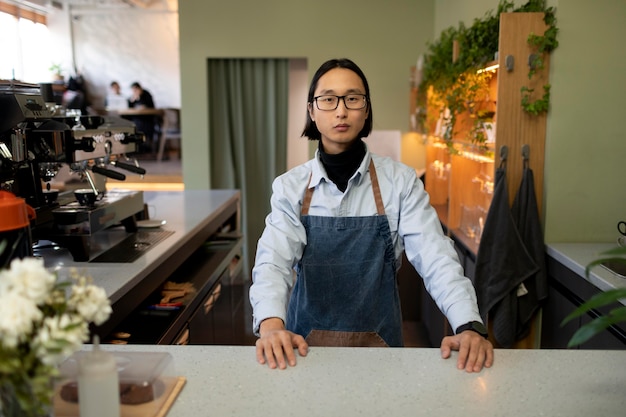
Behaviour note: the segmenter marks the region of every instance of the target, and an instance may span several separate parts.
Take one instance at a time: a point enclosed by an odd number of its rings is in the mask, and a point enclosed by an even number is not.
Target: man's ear
[[[313,114],[313,108],[312,103],[308,103],[307,105],[307,109],[310,117],[312,121],[315,121]]]

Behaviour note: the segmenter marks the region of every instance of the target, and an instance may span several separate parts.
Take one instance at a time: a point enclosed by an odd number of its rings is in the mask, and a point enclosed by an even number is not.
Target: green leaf
[[[562,327],[571,320],[584,314],[592,310],[612,303],[619,302],[620,299],[626,299],[626,288],[620,288],[618,289],[610,290],[596,294],[577,308],[564,319],[561,324]]]
[[[626,321],[626,305],[613,310],[607,315],[601,316],[582,326],[575,332],[568,344],[569,348],[582,344],[601,332],[605,330],[612,325]]]

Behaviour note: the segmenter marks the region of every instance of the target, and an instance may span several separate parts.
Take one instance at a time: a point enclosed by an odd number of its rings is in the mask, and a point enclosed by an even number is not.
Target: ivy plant
[[[556,20],[553,8],[547,8],[545,0],[531,0],[516,10],[512,1],[501,0],[495,13],[489,10],[482,18],[475,19],[469,28],[461,22],[458,27],[451,27],[443,31],[438,40],[427,45],[427,52],[424,56],[423,75],[418,89],[417,108],[441,109],[437,114],[427,114],[423,121],[433,125],[438,119],[443,121],[442,137],[448,143],[449,149],[453,151],[452,140],[455,135],[454,129],[459,115],[468,111],[473,123],[467,138],[474,144],[484,144],[486,138],[482,129],[482,121],[475,103],[488,91],[491,74],[487,72],[477,76],[477,71],[495,59],[498,46],[500,14],[507,12],[543,12],[548,29],[542,36],[531,34],[527,40],[533,49],[535,58],[529,70],[529,80],[543,65],[544,57],[558,46]],[[542,98],[532,101],[533,90],[528,87],[522,87],[522,108],[532,114],[541,114],[549,108],[550,86],[546,85]],[[460,46],[457,59],[453,61],[452,57],[456,42]],[[443,117],[444,109],[448,109]]]
[[[548,8],[544,10],[544,21],[548,27],[542,36],[531,33],[528,37],[527,42],[534,50],[529,63],[529,71],[528,76],[529,80],[540,70],[544,68],[544,58],[552,52],[558,46],[556,21],[555,8]],[[550,83],[543,86],[544,91],[542,96],[536,100],[532,100],[533,89],[523,86],[521,90],[522,96],[522,107],[528,114],[538,115],[547,112],[549,108],[550,94]]]

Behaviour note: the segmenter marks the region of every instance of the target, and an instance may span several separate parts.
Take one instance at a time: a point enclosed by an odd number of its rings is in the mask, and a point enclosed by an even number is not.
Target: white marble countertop
[[[586,266],[591,262],[602,257],[602,252],[618,247],[616,243],[551,243],[546,245],[546,253],[574,272],[600,289],[604,291],[617,288],[626,288],[626,279],[614,274],[601,266],[597,266],[591,269],[589,277],[586,276],[585,271]]]
[[[187,190],[183,191],[170,191],[144,192],[144,202],[147,206],[151,219],[161,219],[167,222],[161,229],[175,232],[157,244],[132,263],[107,263],[75,262],[67,249],[63,249],[42,253],[47,268],[58,269],[60,274],[67,273],[68,269],[74,267],[92,277],[96,285],[104,288],[111,302],[116,302],[150,273],[158,268],[164,260],[182,246],[207,224],[211,222],[221,208],[239,197],[239,190]],[[92,249],[95,253],[100,248],[109,248],[128,236],[122,227],[97,232],[93,238]]]
[[[356,416],[545,416],[556,417],[623,416],[626,412],[626,351],[556,350],[496,350],[494,366],[475,375],[456,369],[456,353],[448,360],[441,359],[439,349],[395,348],[311,348],[307,357],[299,357],[297,366],[283,370],[273,370],[256,362],[254,347],[210,346],[150,346],[128,345],[123,347],[107,345],[104,349],[118,351],[167,352],[172,353],[175,373],[188,379],[167,417],[190,416]]]

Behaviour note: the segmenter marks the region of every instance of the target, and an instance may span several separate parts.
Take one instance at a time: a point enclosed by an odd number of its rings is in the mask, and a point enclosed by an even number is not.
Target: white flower
[[[104,323],[108,318],[112,311],[109,301],[104,290],[100,286],[84,285],[76,285],[72,286],[70,297],[68,301],[68,306],[76,310],[84,319],[97,325]]]
[[[43,259],[39,258],[26,258],[22,259],[16,259],[11,262],[10,269],[0,271],[0,296],[11,293],[28,299],[38,305],[42,304],[46,299],[54,286],[56,279],[55,275],[46,270],[43,263]]]
[[[0,340],[3,347],[10,348],[15,348],[19,342],[25,341],[27,337],[33,330],[35,322],[39,321],[43,318],[43,314],[33,301],[19,294],[7,294],[0,297]]]
[[[43,403],[32,404],[20,401],[21,406],[38,413],[50,403],[45,400],[53,398],[52,385],[48,382],[58,371],[58,365],[81,347],[82,343],[89,339],[89,323],[102,324],[112,312],[109,301],[103,289],[88,284],[89,279],[74,270],[70,270],[69,280],[60,280],[57,275],[49,272],[45,267],[42,259],[26,258],[22,260],[13,260],[8,270],[0,270],[0,351],[2,372],[0,376],[0,384],[10,383],[19,391],[17,395],[29,396],[34,392]]]
[[[89,331],[87,323],[80,315],[63,314],[59,316],[49,317],[45,318],[41,327],[31,344],[38,357],[44,364],[51,365],[56,365],[81,347],[82,343],[89,339]]]

